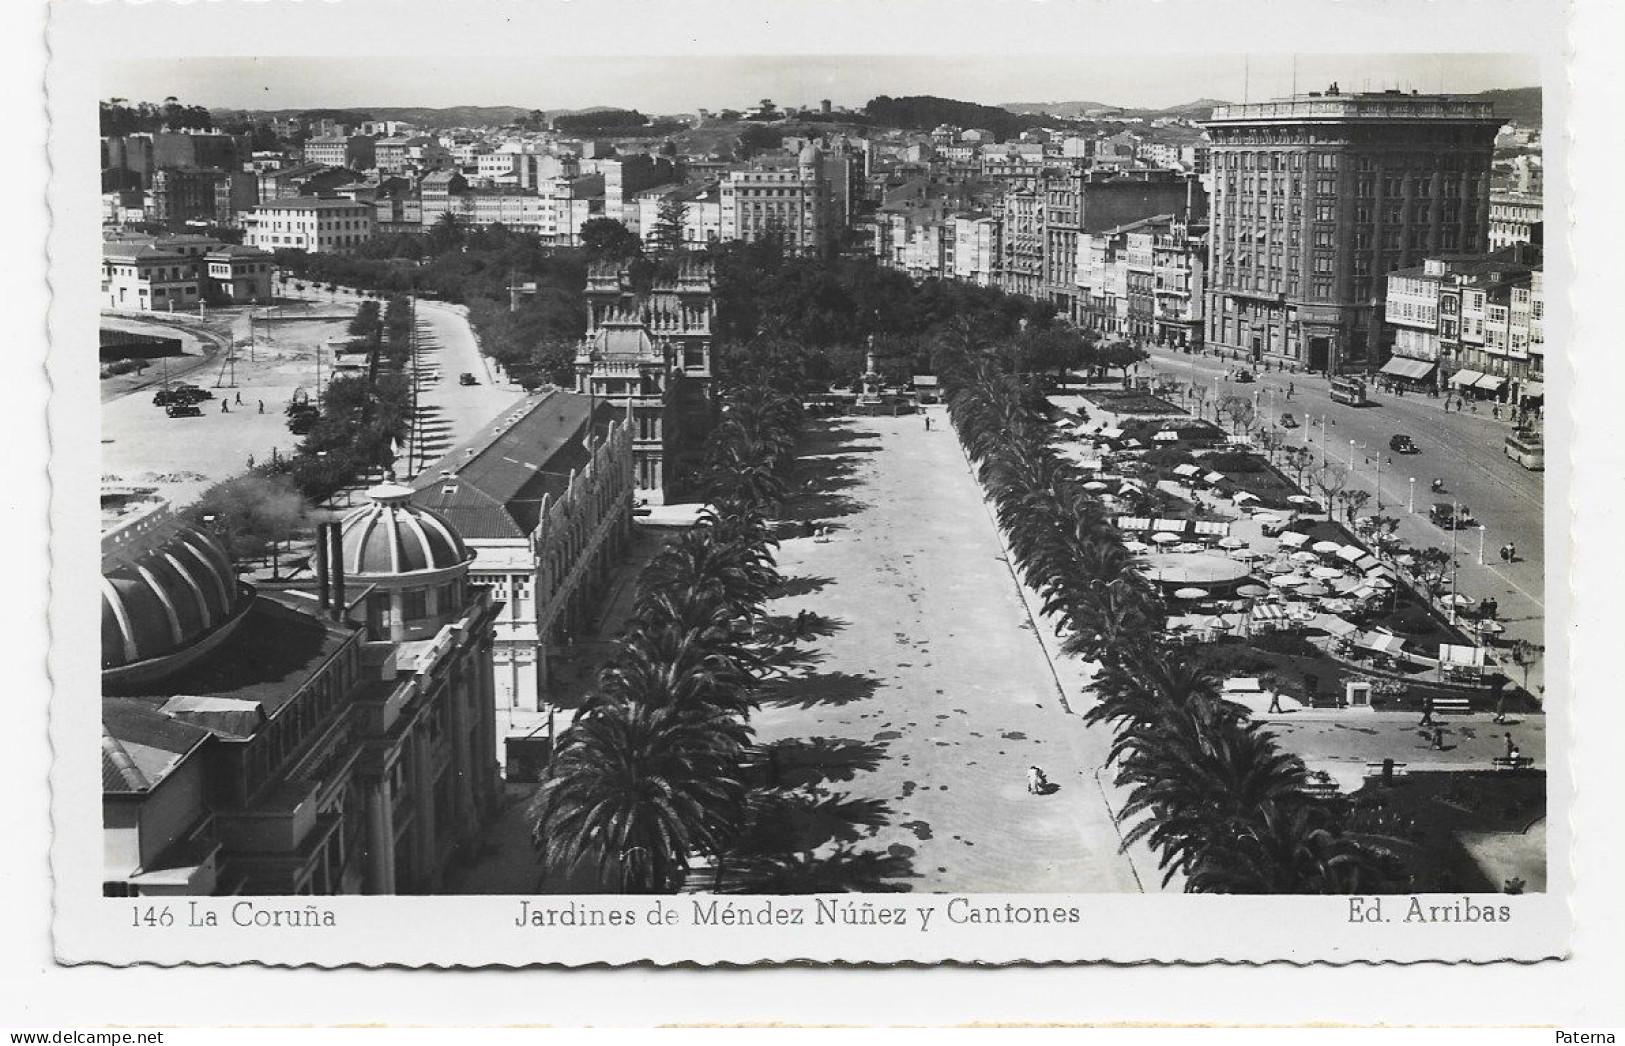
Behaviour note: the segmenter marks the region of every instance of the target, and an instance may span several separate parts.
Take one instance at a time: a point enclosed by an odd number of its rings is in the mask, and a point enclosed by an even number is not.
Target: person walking
[[[221,401],[222,413],[229,413],[229,401],[222,399]]]
[[[1501,412],[1499,403],[1497,403],[1492,405],[1492,418],[1495,420],[1500,420]]]
[[[1513,761],[1517,760],[1519,756],[1519,749],[1509,731],[1504,734],[1506,753],[1506,759]]]
[[[1429,746],[1432,751],[1442,751],[1444,748],[1444,733],[1441,726],[1435,726],[1432,733]]]
[[[1433,716],[1433,700],[1431,696],[1424,696],[1422,706],[1422,717],[1419,723],[1419,727],[1428,727],[1436,725]]]
[[[1286,398],[1289,400],[1293,397],[1295,390],[1295,383],[1289,382],[1286,394]]]
[[[239,389],[235,395],[235,403],[240,406],[243,405],[242,395]]]
[[[1271,702],[1268,710],[1268,714],[1285,714],[1281,704],[1281,695],[1278,689],[1272,692]]]
[[[265,411],[264,408],[264,403],[261,399],[258,403],[258,413],[263,415]]]
[[[1509,541],[1506,546],[1508,563],[1515,563],[1517,556],[1515,544]]]

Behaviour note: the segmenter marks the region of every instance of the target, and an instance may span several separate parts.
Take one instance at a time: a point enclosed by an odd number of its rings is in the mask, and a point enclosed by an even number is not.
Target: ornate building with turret
[[[635,286],[630,268],[611,264],[595,265],[589,271],[587,284],[588,326],[576,359],[576,392],[611,402],[631,412],[634,476],[640,501],[660,505],[675,496],[673,465],[696,455],[709,424],[711,408],[711,340],[715,314],[714,273],[709,261],[680,257],[674,270],[657,273],[647,290]]]

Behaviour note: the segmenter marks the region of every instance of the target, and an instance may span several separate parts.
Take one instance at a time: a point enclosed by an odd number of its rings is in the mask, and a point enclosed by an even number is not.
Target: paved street
[[[1382,512],[1400,519],[1399,539],[1412,545],[1451,548],[1451,533],[1428,522],[1427,510],[1434,501],[1454,501],[1469,508],[1483,526],[1484,562],[1479,564],[1479,531],[1457,531],[1460,590],[1476,599],[1497,598],[1508,641],[1521,638],[1544,644],[1544,511],[1542,474],[1525,470],[1504,456],[1502,440],[1514,429],[1509,420],[1493,420],[1488,402],[1476,412],[1443,411],[1443,398],[1431,399],[1419,394],[1374,393],[1375,405],[1358,408],[1330,402],[1325,377],[1254,371],[1259,381],[1249,384],[1225,383],[1223,374],[1237,364],[1220,358],[1189,355],[1153,348],[1150,366],[1159,373],[1212,386],[1221,395],[1258,395],[1259,411],[1271,420],[1290,410],[1301,423],[1291,434],[1293,444],[1320,448],[1320,418],[1326,418],[1326,460],[1348,464],[1351,439],[1355,441],[1353,489],[1373,490],[1380,470]],[[1412,436],[1422,453],[1398,456],[1388,450],[1389,439],[1398,432]],[[1519,560],[1511,566],[1499,560],[1496,549],[1509,540],[1516,545]],[[1543,664],[1530,669],[1530,685],[1538,695],[1543,682]],[[1433,496],[1428,486],[1434,477],[1445,479],[1447,493]],[[1415,477],[1414,512],[1406,511],[1412,503],[1410,477]],[[1378,504],[1373,500],[1361,512],[1375,513]],[[1290,401],[1285,398],[1289,383],[1295,388]],[[1554,525],[1567,526],[1560,514]]]
[[[770,609],[791,616],[803,608],[837,620],[838,631],[814,645],[822,660],[767,699],[754,721],[761,741],[816,738],[826,757],[811,777],[841,808],[866,810],[864,823],[841,823],[804,843],[822,853],[845,841],[861,853],[886,854],[909,869],[897,883],[917,891],[1130,892],[1140,889],[1093,773],[1102,764],[1110,733],[1084,729],[1080,717],[1067,711],[976,484],[944,415],[937,409],[930,433],[919,416],[828,421],[823,439],[815,433],[802,468],[822,477],[805,518],[832,528],[828,541],[802,536],[784,541],[778,558],[790,591]],[[1027,793],[1028,766],[1040,765],[1058,790],[1043,796]]]

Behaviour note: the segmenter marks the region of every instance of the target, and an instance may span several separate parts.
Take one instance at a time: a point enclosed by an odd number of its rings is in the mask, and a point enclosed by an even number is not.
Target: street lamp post
[[[1459,514],[1459,508],[1457,502],[1453,499],[1451,507],[1451,524],[1450,528],[1451,542],[1450,552],[1451,580],[1450,622],[1453,626],[1457,620],[1457,584],[1459,568],[1456,555],[1457,551],[1457,521]]]
[[[1485,541],[1487,529],[1485,525],[1481,524],[1477,527],[1479,534],[1479,543],[1477,557],[1478,564],[1483,566],[1484,562]]]
[[[1416,477],[1409,477],[1409,488],[1407,504],[1407,512],[1414,514],[1414,500]]]
[[[1348,464],[1352,474],[1354,470],[1355,462],[1356,440],[1352,439],[1348,440],[1349,450],[1349,459]]]

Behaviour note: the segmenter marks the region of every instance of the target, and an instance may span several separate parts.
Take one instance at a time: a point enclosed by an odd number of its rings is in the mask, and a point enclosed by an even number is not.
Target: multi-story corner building
[[[303,157],[306,162],[359,171],[369,170],[376,165],[376,139],[363,135],[334,135],[312,138],[306,141],[303,147]]]
[[[414,170],[428,170],[451,163],[451,153],[433,139],[423,136],[404,137],[404,136],[375,139],[374,148],[374,163],[378,170],[385,174],[404,174]]]
[[[730,171],[721,181],[720,196],[723,239],[754,242],[770,235],[778,235],[788,251],[803,253],[814,251],[831,231],[827,186],[822,152],[815,146],[809,144],[799,153],[795,167],[742,169]]]
[[[1519,244],[1541,244],[1543,240],[1543,200],[1539,195],[1514,192],[1491,192],[1488,249],[1492,251]]]
[[[470,553],[454,529],[432,513],[409,505],[410,489],[387,483],[369,492],[373,502],[318,530],[316,591],[259,591],[238,579],[225,549],[210,535],[170,517],[166,503],[141,499],[139,491],[104,492],[102,554],[102,721],[103,891],[108,896],[251,894],[429,893],[442,890],[453,853],[476,838],[499,805],[491,668],[493,603],[489,590],[469,584]]]
[[[103,244],[102,304],[108,309],[168,312],[196,308],[201,297],[197,268],[193,261],[176,252],[161,248],[151,241],[111,242]]]
[[[279,200],[327,194],[358,180],[361,175],[349,169],[328,167],[318,164],[300,164],[263,170],[258,175],[259,202],[263,204]]]
[[[586,632],[606,592],[611,571],[625,556],[631,537],[633,498],[632,426],[622,407],[588,396],[549,387],[530,394],[416,477],[413,501],[452,524],[475,554],[469,581],[489,587],[503,606],[494,623],[494,679],[498,732],[533,729],[528,716],[515,721],[516,713],[546,712],[557,703],[550,698],[549,654],[566,646],[571,636]]]
[[[1044,197],[1043,229],[1042,298],[1055,304],[1061,316],[1076,323],[1082,306],[1078,293],[1078,266],[1081,234],[1098,232],[1149,217],[1169,214],[1188,219],[1200,219],[1205,212],[1206,194],[1196,180],[1174,170],[1092,171],[1076,168],[1048,171],[1039,184]]]
[[[1152,300],[1150,336],[1155,342],[1183,348],[1202,346],[1205,328],[1205,297],[1208,227],[1206,222],[1189,221],[1177,215],[1152,219],[1144,228],[1129,233],[1131,255],[1135,249],[1137,238],[1147,239],[1151,263],[1149,284]]]
[[[633,470],[640,500],[660,505],[674,492],[678,455],[698,455],[698,443],[710,421],[711,335],[715,315],[714,274],[709,262],[682,258],[675,274],[658,277],[647,295],[634,290],[628,269],[607,264],[590,268],[586,291],[588,310],[587,332],[576,357],[576,392],[611,402],[630,413],[632,428]]]
[[[1391,378],[1514,402],[1543,394],[1537,390],[1544,377],[1543,280],[1539,266],[1517,258],[1513,251],[1494,256],[1447,256],[1427,258],[1423,264],[1389,274],[1385,304],[1385,341],[1391,354],[1380,370]]]
[[[258,206],[245,220],[247,245],[273,251],[279,248],[299,249],[312,253],[348,253],[374,236],[376,229],[376,211],[372,204],[350,200],[303,197],[273,201]]]
[[[1034,298],[1042,298],[1045,281],[1045,198],[1038,179],[1026,182],[1014,182],[1005,190],[1001,203],[1001,219],[1003,230],[1001,245],[1000,287],[1008,293],[1025,295]]]
[[[1380,364],[1381,310],[1386,275],[1440,252],[1480,252],[1487,243],[1490,165],[1497,122],[1490,104],[1476,99],[1391,92],[1343,94],[1334,86],[1327,91],[1269,102],[1217,107],[1204,125],[1210,136],[1213,187],[1207,342],[1255,360],[1270,358],[1329,373],[1365,372]]]

